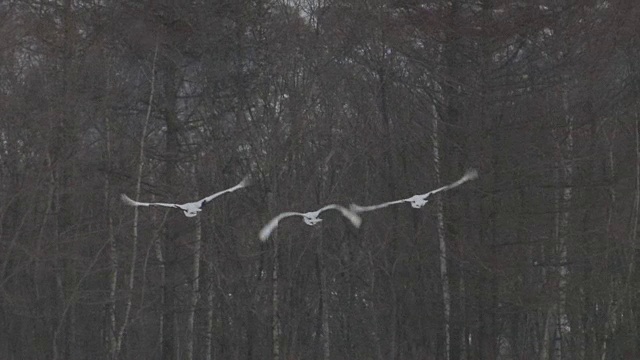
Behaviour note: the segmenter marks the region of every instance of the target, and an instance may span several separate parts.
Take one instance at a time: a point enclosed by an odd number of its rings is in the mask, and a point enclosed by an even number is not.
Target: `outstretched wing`
[[[125,194],[121,194],[121,198],[124,203],[131,206],[146,206],[144,207],[153,206],[160,206],[172,208],[179,208],[181,207],[177,204],[163,203],[148,203],[135,201],[130,198],[126,195]]]
[[[462,184],[468,181],[473,180],[478,178],[478,174],[477,170],[473,169],[468,169],[465,173],[460,179],[450,184],[437,189],[433,190],[426,194],[424,195],[432,195],[442,191],[446,191],[461,185]]]
[[[298,215],[299,216],[303,216],[304,214],[297,212],[283,212],[272,219],[260,230],[259,235],[259,239],[263,242],[267,240],[270,235],[273,231],[278,225],[279,221],[286,217]]]
[[[362,220],[361,218],[357,213],[342,206],[337,204],[331,204],[325,206],[319,210],[317,211],[320,213],[326,210],[334,209],[340,211],[344,217],[345,216],[357,229],[361,224]]]
[[[478,174],[477,170],[473,169],[469,169],[460,179],[455,182],[437,189],[431,191],[425,194],[421,195],[426,197],[437,193],[443,191],[449,190],[458,186],[468,181],[478,178]],[[388,202],[376,205],[366,206],[362,206],[352,203],[350,206],[350,210],[354,213],[359,213],[376,210],[382,208],[387,207],[391,205],[397,204],[409,201],[409,202],[414,198],[409,196],[409,198],[393,201]]]
[[[210,202],[217,197],[226,193],[235,191],[237,190],[251,185],[252,183],[251,179],[247,175],[241,182],[234,186],[225,190],[223,190],[214,194],[204,198],[199,201],[201,207],[202,206],[203,206]]]
[[[376,205],[366,206],[362,206],[355,204],[352,203],[350,206],[350,211],[354,213],[359,213],[376,210],[382,208],[387,207],[391,205],[402,203],[407,201],[409,199],[402,199],[400,200],[392,201]]]

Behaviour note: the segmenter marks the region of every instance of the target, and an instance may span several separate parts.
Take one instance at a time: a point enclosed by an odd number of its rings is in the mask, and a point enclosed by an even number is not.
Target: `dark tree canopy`
[[[640,4],[630,0],[559,1],[377,0],[54,1],[0,1],[0,353],[1,359],[214,359],[630,359],[640,358],[639,250],[640,163]],[[330,203],[370,205],[420,194],[456,180],[469,168],[479,169],[479,179],[438,195],[420,210],[403,203],[363,214],[359,230],[336,212],[322,213],[323,222],[311,228],[296,217],[283,220],[268,242],[258,241],[258,230],[280,211],[312,211]],[[185,203],[235,185],[248,174],[254,185],[214,199],[193,219],[171,208],[130,208],[120,201],[121,192],[144,202]]]

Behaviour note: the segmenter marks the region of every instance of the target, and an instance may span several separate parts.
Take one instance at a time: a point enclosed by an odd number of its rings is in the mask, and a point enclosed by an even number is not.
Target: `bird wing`
[[[217,197],[226,193],[235,191],[242,188],[249,186],[253,183],[252,182],[249,177],[250,176],[246,176],[241,182],[234,186],[225,190],[223,190],[214,194],[204,198],[199,201],[201,207],[202,206],[203,206],[210,202]]]
[[[402,203],[408,201],[408,199],[402,199],[400,200],[393,201],[382,203],[382,204],[366,206],[362,206],[355,204],[352,203],[350,206],[350,211],[354,213],[358,213],[376,210],[382,208],[387,207],[391,205]]]
[[[473,169],[468,169],[465,173],[460,179],[450,184],[431,191],[424,195],[432,195],[437,193],[443,191],[449,190],[458,186],[468,181],[478,178],[478,174],[477,170]]]
[[[437,193],[443,191],[449,190],[458,186],[468,181],[478,178],[478,174],[477,170],[473,169],[469,169],[460,179],[455,182],[437,189],[431,191],[425,194],[419,195],[426,197]],[[412,201],[413,196],[408,198],[394,201],[386,202],[381,204],[368,206],[362,206],[355,204],[350,204],[350,211],[355,213],[359,213],[376,210],[382,208],[387,207],[391,205]]]
[[[146,206],[144,207],[153,206],[160,206],[174,208],[179,208],[181,207],[177,204],[163,203],[148,203],[135,201],[130,198],[126,195],[125,194],[121,194],[121,198],[124,203],[131,206]]]
[[[269,237],[273,230],[277,227],[280,220],[286,217],[298,215],[299,216],[304,216],[304,214],[297,212],[283,212],[270,220],[267,224],[263,226],[259,233],[259,239],[264,242]]]
[[[358,229],[361,224],[362,220],[361,218],[357,213],[342,206],[337,204],[332,204],[325,206],[317,211],[320,212],[327,210],[334,209],[340,211],[342,214],[344,216],[351,221],[352,224]]]

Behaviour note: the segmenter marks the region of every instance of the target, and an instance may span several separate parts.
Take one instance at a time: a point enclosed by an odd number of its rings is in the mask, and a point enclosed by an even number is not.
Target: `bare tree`
[[[119,329],[116,342],[116,348],[112,355],[113,358],[117,358],[122,348],[124,337],[126,330],[129,325],[129,320],[132,304],[132,299],[135,277],[135,271],[137,259],[138,231],[138,226],[139,214],[138,207],[134,207],[134,215],[132,229],[132,251],[127,286],[128,293],[122,323]],[[136,181],[135,198],[137,202],[140,199],[141,187],[144,164],[145,163],[144,150],[147,129],[151,115],[152,108],[155,92],[156,64],[158,53],[158,46],[156,45],[152,61],[150,75],[150,89],[147,110],[139,142],[138,164]]]
[[[202,224],[200,217],[196,217],[193,257],[193,262],[191,286],[191,290],[187,328],[187,334],[186,357],[190,360],[194,358],[194,345],[195,337],[194,326],[197,307],[200,296],[200,267],[201,259],[202,237]],[[192,173],[195,181],[195,167]],[[199,198],[199,194],[196,192],[196,198]]]

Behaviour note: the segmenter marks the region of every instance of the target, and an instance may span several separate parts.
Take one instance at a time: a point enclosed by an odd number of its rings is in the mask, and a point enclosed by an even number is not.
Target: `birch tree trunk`
[[[635,172],[635,182],[634,197],[632,218],[631,222],[630,239],[631,251],[629,251],[628,279],[626,285],[627,287],[631,283],[635,269],[635,253],[638,231],[638,223],[640,212],[640,132],[640,114],[636,113],[635,118],[635,125],[634,129],[635,135],[635,153],[636,157]]]
[[[278,282],[279,278],[278,249],[278,239],[274,237],[273,245],[273,258],[272,281],[272,342],[273,340],[272,349],[272,356],[274,360],[280,359],[280,341],[281,327],[279,315],[279,305]]]
[[[440,273],[443,298],[444,314],[445,346],[445,360],[450,360],[450,355],[451,344],[450,327],[451,296],[450,293],[447,260],[447,248],[445,236],[444,215],[443,203],[441,197],[436,197],[437,229],[437,233],[439,245]],[[440,151],[438,127],[439,116],[433,104],[433,128],[432,139],[433,149],[434,171],[437,185],[441,183]]]
[[[111,203],[112,196],[109,175],[105,176],[104,199],[106,206],[106,218],[108,235],[110,267],[109,280],[109,298],[107,312],[107,319],[108,323],[107,334],[107,339],[109,358],[115,360],[117,355],[116,318],[116,300],[118,272],[118,260],[117,245],[114,233],[113,221]],[[109,117],[105,118],[106,144],[106,150],[107,167],[109,171],[111,167],[111,130]]]
[[[369,287],[368,291],[370,295],[370,304],[371,326],[372,330],[370,332],[375,348],[375,352],[377,360],[383,360],[382,345],[380,333],[380,323],[378,315],[378,299],[376,295],[376,277],[374,259],[374,255],[370,249],[368,252],[368,267],[367,271],[369,276],[367,280]]]
[[[196,228],[193,260],[191,297],[190,301],[187,327],[188,337],[187,335],[186,354],[186,360],[193,360],[194,348],[194,324],[196,308],[199,298],[199,288],[200,266],[201,253],[202,233],[202,222],[200,216],[195,216]],[[194,170],[194,179],[195,177],[195,168]]]
[[[123,320],[117,336],[114,358],[118,358],[119,354],[121,350],[125,332],[128,325],[130,313],[132,305],[132,295],[134,284],[136,257],[137,259],[138,227],[138,220],[139,216],[138,207],[134,207],[134,218],[132,228],[132,251],[130,264],[130,268],[128,276],[127,296]],[[147,129],[151,113],[155,90],[155,72],[158,49],[158,45],[156,45],[152,62],[150,86],[150,91],[147,110],[141,135],[139,145],[137,180],[135,194],[136,202],[140,198],[142,175],[144,164],[144,148]]]
[[[213,357],[213,334],[215,321],[214,314],[214,295],[215,295],[213,283],[214,276],[213,251],[208,249],[207,254],[207,259],[205,260],[207,275],[208,286],[207,291],[207,335],[205,339],[205,360],[211,360]]]
[[[60,64],[61,68],[60,99],[61,107],[60,111],[61,115],[55,122],[52,130],[54,137],[54,142],[51,147],[54,169],[52,176],[55,190],[54,195],[55,202],[54,211],[56,215],[56,241],[54,245],[56,256],[61,258],[55,268],[55,283],[58,300],[57,326],[53,336],[52,348],[54,360],[71,356],[71,340],[73,317],[73,311],[67,322],[66,309],[68,300],[68,287],[74,282],[73,275],[67,256],[62,256],[64,239],[62,238],[71,224],[72,211],[73,207],[70,201],[71,191],[69,191],[73,167],[71,156],[76,138],[76,126],[70,111],[73,57],[73,42],[72,37],[74,30],[72,0],[63,0],[62,5],[61,33],[62,44]],[[60,350],[58,340],[62,331],[63,346]]]
[[[558,282],[559,300],[557,310],[557,322],[556,335],[554,341],[554,358],[558,360],[562,359],[563,348],[562,348],[564,336],[569,326],[566,310],[566,294],[567,280],[569,273],[567,262],[567,245],[570,221],[570,209],[572,198],[573,160],[573,150],[574,146],[573,133],[573,118],[570,113],[569,101],[568,97],[567,88],[562,88],[562,102],[565,124],[567,131],[563,144],[560,149],[560,164],[559,168],[562,173],[561,181],[564,185],[560,200],[558,225],[557,228],[557,251],[559,263],[558,272]]]
[[[542,318],[543,325],[542,323],[542,330],[543,332],[539,354],[539,360],[548,360],[550,351],[550,325],[554,312],[553,308],[548,308]]]
[[[318,272],[320,287],[320,311],[321,329],[320,341],[324,360],[330,360],[330,337],[329,314],[329,297],[327,285],[327,277],[323,259],[322,256],[322,236],[320,230],[314,232],[317,233],[317,258]]]
[[[279,243],[279,239],[276,229],[271,237],[273,245],[272,292],[272,322],[271,326],[272,336],[272,356],[273,360],[280,360],[280,350],[281,324],[279,314],[279,295],[278,291],[279,283],[279,253],[278,249]],[[271,213],[274,208],[274,203],[273,192],[269,194],[269,213]]]
[[[605,133],[606,142],[608,147],[607,152],[607,157],[608,179],[610,185],[608,189],[609,201],[607,212],[606,234],[612,233],[613,217],[617,196],[616,190],[614,185],[614,181],[616,174],[616,167],[614,153],[614,147],[616,134],[614,130],[610,137]],[[607,320],[604,325],[604,334],[602,335],[599,359],[606,360],[607,349],[610,335],[615,331],[615,320],[617,316],[618,305],[616,303],[618,290],[620,286],[618,281],[613,281],[609,286],[610,295],[608,301],[608,311],[609,315]],[[636,119],[636,193],[635,198],[637,206],[640,194],[640,141],[638,133],[638,122]],[[592,354],[597,355],[597,347],[594,343]]]
[[[634,115],[635,117],[634,129],[635,151],[635,177],[633,205],[631,219],[631,226],[629,235],[628,268],[628,272],[624,281],[624,290],[622,297],[625,304],[624,308],[620,310],[620,314],[615,313],[609,316],[613,319],[609,333],[613,334],[616,327],[616,319],[620,316],[621,324],[625,312],[629,318],[628,322],[636,322],[636,326],[630,326],[631,338],[637,340],[639,328],[637,325],[638,317],[638,303],[636,297],[638,280],[635,276],[638,246],[638,222],[640,218],[640,114],[636,111]],[[630,346],[628,352],[630,358],[637,358],[640,351],[640,346],[636,343]],[[607,352],[603,348],[603,360]]]
[[[443,298],[445,342],[445,360],[450,360],[451,345],[450,322],[451,301],[447,262],[447,248],[445,236],[444,215],[444,209],[441,197],[437,197],[435,201],[437,221],[437,234],[439,245],[439,265]],[[431,137],[435,179],[437,185],[441,183],[441,168],[439,127],[440,115],[438,111],[436,103],[431,103],[432,119],[432,133]],[[433,81],[433,89],[437,102],[441,104],[445,104],[443,89],[437,81]],[[443,45],[438,45],[437,54],[437,63],[442,57],[443,50]]]
[[[178,163],[181,157],[180,148],[180,137],[182,130],[179,114],[181,108],[179,94],[181,87],[183,75],[179,66],[171,55],[171,50],[165,50],[159,64],[163,75],[161,87],[163,95],[161,111],[165,127],[165,143],[163,180],[165,188],[171,192],[176,184],[179,172]],[[179,301],[175,284],[179,281],[177,265],[178,250],[177,246],[169,237],[173,230],[169,222],[164,227],[164,239],[161,243],[165,260],[165,275],[163,289],[162,319],[163,327],[162,333],[163,337],[160,359],[178,359],[180,354],[181,330],[178,326],[178,316],[177,305]],[[178,215],[173,212],[170,216]]]

